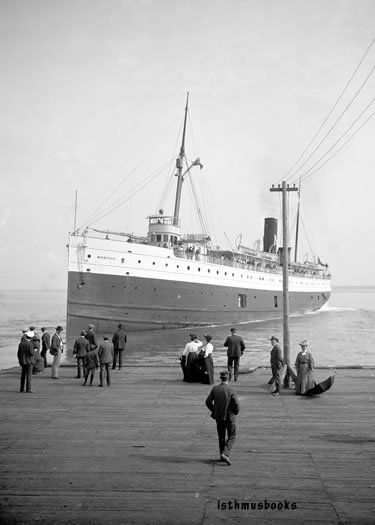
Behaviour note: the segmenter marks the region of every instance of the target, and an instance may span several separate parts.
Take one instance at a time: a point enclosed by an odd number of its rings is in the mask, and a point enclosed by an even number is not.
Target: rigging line
[[[303,219],[301,217],[301,220],[305,233],[307,241],[308,244],[311,252],[311,254],[314,258],[314,251],[311,245],[308,233],[307,232]]]
[[[373,38],[370,43],[362,57],[348,81],[334,104],[324,119],[322,123],[318,129],[315,133],[308,145],[295,162],[279,182],[284,179],[284,177],[288,176],[289,174],[303,157],[314,141],[333,112],[349,86],[356,74],[375,41]]]
[[[101,215],[100,215],[92,221],[86,226],[92,226],[90,225],[102,219],[106,216],[114,211],[125,203],[133,197],[147,185],[149,181],[145,181],[145,184],[141,187],[139,188],[131,194],[126,196],[123,201],[106,212]],[[160,175],[161,172],[154,174],[154,178],[155,178]]]
[[[158,210],[163,208],[166,200],[168,191],[169,191],[173,181],[175,174],[175,164],[174,162],[172,167],[172,164],[173,160],[177,157],[178,143],[179,143],[180,133],[176,139],[175,145],[173,151],[173,157],[170,162],[171,164],[171,172],[170,176],[167,180],[166,185],[161,196],[159,201]],[[181,132],[181,126],[180,128],[180,132]]]
[[[167,181],[163,191],[160,198],[158,207],[156,208],[159,210],[163,208],[169,191],[173,184],[173,180],[175,176],[175,172],[176,166],[174,160],[177,156],[177,152],[179,139],[178,135],[173,151],[173,159],[171,159],[171,168],[170,166],[171,173]],[[172,164],[173,161],[173,165]]]
[[[373,73],[375,69],[375,66],[373,66],[363,82],[342,112],[321,140],[316,147],[308,156],[302,164],[298,167],[296,171],[289,176],[286,180],[287,181],[294,177],[311,158],[330,134],[340,120],[349,108],[365,85],[370,77]]]
[[[137,182],[137,184],[126,193],[122,195],[119,197],[100,212],[96,215],[100,215],[108,210],[109,210],[115,205],[122,199],[127,197],[128,193],[133,195],[135,190],[136,191],[138,190],[136,189],[140,186],[144,187],[144,183],[152,180],[155,174],[158,174],[164,170],[167,165],[167,164],[171,162],[171,159],[167,161],[161,166],[149,175],[145,177],[142,181]]]
[[[139,183],[132,189],[126,194],[120,197],[110,205],[95,216],[88,225],[99,220],[116,209],[124,203],[135,195],[155,178],[160,175],[163,171],[167,162],[157,170],[143,180]],[[171,161],[169,159],[168,163]]]
[[[208,190],[208,179],[203,175],[200,179],[202,191],[201,191],[203,198],[203,205],[206,218],[206,223],[208,228],[208,232],[211,238],[213,243],[216,244],[216,233],[214,228],[214,224],[213,222],[209,196],[210,192]]]
[[[100,209],[112,196],[129,178],[139,167],[151,154],[155,149],[165,135],[166,135],[179,119],[181,117],[176,117],[172,124],[162,133],[157,141],[153,145],[150,150],[136,165],[112,191],[99,205],[89,216],[86,222],[88,222]]]
[[[338,150],[331,155],[324,163],[311,173],[310,172],[313,168],[323,160],[327,155],[342,139],[350,130],[357,122],[367,110],[375,101],[375,96],[372,100],[361,113],[345,132],[327,151],[321,158],[304,173],[300,176],[300,180],[304,181],[314,174],[339,152],[358,132],[372,117],[375,113],[375,112],[371,113],[370,115],[352,135],[340,146]]]
[[[204,210],[204,206],[202,206],[199,199],[198,198],[198,193],[196,187],[195,182],[193,182],[193,178],[191,175],[190,180],[193,190],[193,196],[195,201],[196,209],[197,207],[198,218],[201,218],[200,225],[205,235],[208,235],[209,231],[208,226],[208,222],[207,217]],[[204,202],[204,194],[202,190],[202,185],[200,184],[199,183],[202,177],[198,177],[198,184],[199,184],[201,189],[200,194],[201,196],[202,194],[202,199]],[[191,163],[191,161],[186,160],[187,164]],[[190,173],[189,171],[189,175],[190,177]]]
[[[208,234],[204,219],[202,213],[202,212],[200,204],[198,197],[193,179],[189,171],[189,174],[188,174],[191,187],[194,200],[199,223],[203,233],[207,236]]]

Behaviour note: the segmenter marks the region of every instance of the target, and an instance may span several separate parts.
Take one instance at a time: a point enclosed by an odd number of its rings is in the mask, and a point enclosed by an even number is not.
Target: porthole
[[[86,271],[89,272],[92,270],[88,268],[87,267]]]
[[[157,263],[154,262],[151,264],[155,265]]]
[[[124,263],[125,261],[125,259],[123,258],[121,258],[121,263]]]
[[[190,270],[190,266],[187,266],[187,270]]]
[[[89,254],[88,253],[87,258],[91,258],[91,254]]]
[[[138,263],[141,263],[141,260],[138,260]]]

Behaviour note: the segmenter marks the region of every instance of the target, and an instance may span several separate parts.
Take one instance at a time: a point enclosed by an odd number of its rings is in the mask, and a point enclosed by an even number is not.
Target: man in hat
[[[271,394],[277,396],[281,394],[281,374],[283,369],[284,363],[281,350],[278,343],[279,341],[277,337],[273,336],[270,339],[272,347],[270,354],[270,362],[271,366],[272,376],[271,384],[275,381],[275,389]]]
[[[113,345],[108,341],[108,337],[105,335],[103,338],[103,342],[99,347],[98,354],[100,369],[100,382],[99,387],[104,387],[104,370],[106,374],[106,382],[109,387],[111,383],[110,372],[110,365],[113,361],[114,352],[113,351]]]
[[[118,358],[118,368],[121,369],[122,367],[122,354],[126,347],[127,339],[127,335],[123,328],[122,323],[118,324],[118,329],[114,333],[112,338],[112,342],[114,349],[114,353],[112,365],[112,369],[116,369],[117,360]]]
[[[94,333],[95,326],[91,324],[90,324],[86,333],[85,331],[85,337],[88,341],[90,346],[90,350],[94,350],[98,348],[98,346],[95,331]]]
[[[45,327],[41,327],[42,335],[41,341],[42,345],[41,357],[43,358],[44,362],[44,366],[47,367],[47,352],[50,348],[50,340],[51,342],[50,334],[47,332]]]
[[[19,363],[21,367],[21,371],[20,392],[24,392],[25,382],[26,381],[26,393],[32,393],[31,386],[32,374],[36,353],[31,342],[33,336],[33,332],[29,331],[24,334],[19,344],[17,355]]]
[[[56,327],[56,332],[52,337],[50,351],[51,355],[53,355],[53,360],[51,376],[54,379],[59,379],[59,369],[61,360],[61,356],[63,352],[63,346],[62,333],[63,329],[60,325]]]
[[[227,337],[224,343],[224,346],[227,347],[227,359],[228,357],[227,366],[229,374],[229,380],[231,381],[233,373],[233,366],[234,368],[234,381],[238,380],[239,371],[239,367],[240,357],[242,356],[245,349],[245,344],[242,338],[236,334],[236,329],[231,327],[231,335]]]
[[[81,330],[80,336],[74,343],[73,352],[73,356],[75,356],[77,360],[77,374],[76,378],[85,377],[85,366],[84,368],[86,354],[90,351],[90,345],[88,341],[85,336],[86,332]]]
[[[227,370],[220,373],[221,384],[214,386],[206,399],[205,403],[207,407],[211,412],[211,417],[216,420],[220,455],[220,459],[229,465],[232,465],[229,456],[235,440],[236,434],[236,415],[239,413],[240,407],[238,398],[233,388],[228,384],[229,374]]]

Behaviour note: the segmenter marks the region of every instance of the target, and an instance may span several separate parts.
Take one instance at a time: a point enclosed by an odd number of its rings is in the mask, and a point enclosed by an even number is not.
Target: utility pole
[[[274,187],[274,184],[270,189],[271,192],[275,191],[282,192],[282,212],[283,234],[282,264],[283,268],[283,344],[284,362],[289,368],[290,364],[290,346],[289,323],[289,242],[288,219],[288,205],[287,192],[292,191],[298,191],[298,189],[295,185],[291,187],[283,180],[282,186]],[[289,388],[290,378],[288,368],[284,380],[284,388]]]

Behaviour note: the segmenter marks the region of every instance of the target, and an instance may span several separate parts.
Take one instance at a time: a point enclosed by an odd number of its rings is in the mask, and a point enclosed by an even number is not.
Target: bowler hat
[[[59,326],[56,327],[56,331],[63,331],[63,327],[59,325]]]
[[[30,331],[34,331],[35,330],[35,326],[31,326],[29,327]]]
[[[229,376],[229,372],[226,370],[222,371],[220,373],[220,378],[223,379],[227,379]]]
[[[212,340],[212,336],[210,335],[204,335],[204,337],[205,337],[207,341],[211,341]]]
[[[197,339],[197,335],[195,334],[190,334],[191,339]]]
[[[273,336],[270,338],[270,341],[274,341],[279,342],[279,339],[277,337]]]
[[[230,331],[232,332],[236,332],[236,328],[231,328]]]

